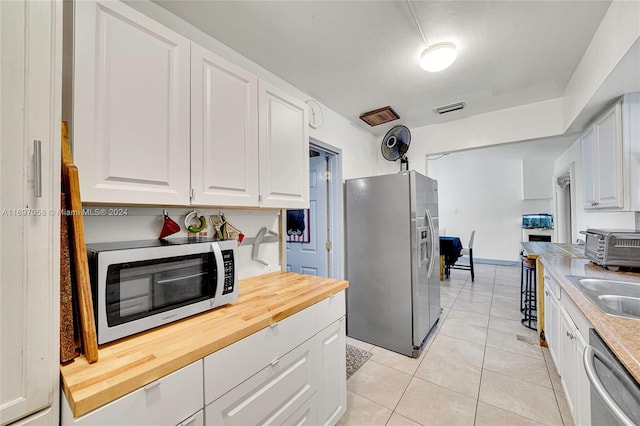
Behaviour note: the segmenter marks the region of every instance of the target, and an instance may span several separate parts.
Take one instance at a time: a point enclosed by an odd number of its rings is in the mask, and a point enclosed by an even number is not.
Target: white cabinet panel
[[[619,102],[595,122],[595,128],[597,144],[597,161],[596,166],[597,170],[596,179],[598,191],[598,206],[602,208],[623,208],[622,154],[621,115],[621,103]]]
[[[581,136],[581,145],[583,172],[584,209],[620,209],[624,207],[623,156],[622,123],[622,102],[618,101],[592,124]]]
[[[57,423],[58,410],[59,320],[59,273],[60,217],[49,213],[60,208],[60,99],[61,23],[62,3],[57,1],[21,2],[0,1],[1,94],[0,135],[0,204],[2,211],[0,218],[0,425],[12,423],[36,425]],[[41,172],[41,196],[36,195],[36,170]],[[39,166],[35,160],[36,144],[35,139],[40,141],[41,160]]]
[[[143,387],[79,418],[73,419],[72,415],[67,402],[63,400],[62,418],[61,425],[155,425],[164,425],[171,426],[179,424],[203,408],[203,390],[202,386],[203,362],[200,360]]]
[[[569,316],[564,308],[560,307],[559,324],[559,349],[557,369],[561,377],[561,381],[569,408],[570,412],[574,413],[574,397],[576,393],[575,385],[576,367],[577,361],[574,356],[575,352],[575,341],[577,332]]]
[[[558,358],[560,349],[559,334],[559,302],[556,296],[555,291],[560,289],[551,277],[545,275],[544,280],[544,325],[545,339],[548,345],[548,348],[552,358],[556,366],[558,365]]]
[[[303,344],[283,357],[277,360],[258,373],[206,407],[205,421],[207,425],[247,425],[268,424],[279,425],[294,414],[316,392],[317,386],[315,375],[316,361],[312,358],[316,355],[311,344]]]
[[[262,207],[289,208],[309,208],[309,158],[308,111],[305,103],[291,96],[274,86],[263,81],[259,81],[259,134],[260,156],[260,183],[261,203]]]
[[[584,209],[594,208],[597,204],[596,197],[595,178],[596,174],[594,169],[595,161],[595,133],[594,126],[590,126],[583,134],[580,139],[582,160],[583,176]]]
[[[205,405],[210,403],[259,371],[269,364],[276,361],[291,350],[316,334],[315,323],[318,310],[318,303],[303,310],[247,337],[208,356],[204,360],[204,375]]]
[[[327,425],[335,425],[346,411],[346,376],[340,373],[346,370],[346,319],[342,317],[319,333],[318,338],[320,346],[320,355],[321,363],[317,371],[321,374],[320,386],[321,392],[317,394],[318,424]]]
[[[188,40],[121,2],[83,1],[75,3],[74,90],[74,115],[73,126],[74,160],[80,172],[82,199],[86,202],[110,202],[140,204],[188,204],[189,200],[190,88],[190,44]]]
[[[258,110],[257,77],[197,45],[192,43],[191,54],[191,181],[194,192],[191,204],[208,205],[258,206]]]

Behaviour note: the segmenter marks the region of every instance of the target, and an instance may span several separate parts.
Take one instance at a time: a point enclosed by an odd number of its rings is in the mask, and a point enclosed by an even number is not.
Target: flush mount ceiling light
[[[429,72],[437,72],[445,69],[453,63],[457,57],[457,52],[455,44],[448,42],[437,43],[430,46],[419,24],[412,7],[410,0],[406,0],[415,24],[425,44],[426,48],[422,53],[420,59],[420,67]]]

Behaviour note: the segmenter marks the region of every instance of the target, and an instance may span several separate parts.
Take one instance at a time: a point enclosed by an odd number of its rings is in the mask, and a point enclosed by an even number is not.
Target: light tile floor
[[[536,333],[520,324],[520,267],[477,264],[475,282],[471,283],[469,271],[452,270],[450,278],[441,283],[441,304],[443,312],[435,330],[431,333],[419,358],[414,359],[347,337],[347,343],[372,352],[372,357],[347,381],[348,408],[339,425],[544,425],[573,425],[557,372],[547,350],[538,346]]]

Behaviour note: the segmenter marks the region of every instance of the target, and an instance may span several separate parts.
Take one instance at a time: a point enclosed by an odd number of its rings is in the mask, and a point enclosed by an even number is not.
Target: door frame
[[[332,242],[332,249],[329,253],[328,258],[328,274],[329,278],[340,279],[344,279],[344,205],[342,171],[342,150],[323,141],[310,137],[309,148],[320,151],[328,155],[329,161],[329,170],[331,177],[327,183],[328,191],[328,196],[327,200],[329,237]]]

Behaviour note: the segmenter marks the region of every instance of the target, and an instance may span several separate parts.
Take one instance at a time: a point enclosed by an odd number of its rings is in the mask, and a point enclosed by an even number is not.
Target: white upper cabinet
[[[192,204],[204,205],[258,206],[258,112],[257,77],[197,45],[192,43],[191,58],[191,181],[193,192]]]
[[[309,204],[308,112],[306,104],[266,82],[258,81],[256,76],[196,44],[127,5],[116,1],[75,1],[73,140],[75,162],[79,168],[83,203],[98,203],[291,208],[307,208]]]
[[[639,131],[640,125],[640,115],[639,111],[640,93],[626,95],[618,101],[597,118],[593,123],[581,136],[582,163],[583,167],[584,209],[600,209],[634,211],[640,210],[640,185],[638,181],[640,174],[637,170],[640,163],[638,156],[640,141]]]
[[[74,72],[74,112],[73,127],[74,161],[79,167],[83,202],[107,202],[141,204],[189,204],[190,100],[190,41],[122,3],[111,1],[75,1]]]
[[[308,125],[308,110],[305,103],[291,96],[274,86],[261,80],[259,84],[259,134],[260,156],[260,183],[261,205],[265,207],[300,209],[309,207],[309,148]]]

